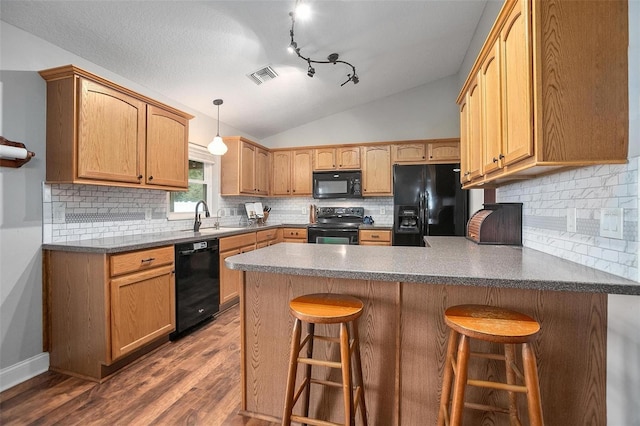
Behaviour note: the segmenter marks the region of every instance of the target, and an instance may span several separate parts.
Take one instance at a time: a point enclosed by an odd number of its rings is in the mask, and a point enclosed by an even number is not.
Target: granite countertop
[[[432,284],[466,285],[510,288],[640,295],[640,283],[626,279],[531,249],[511,246],[478,245],[462,237],[428,237],[429,247],[368,246],[348,245],[282,243],[227,258],[225,263],[230,269],[297,275],[384,281],[399,281]]]
[[[205,239],[219,238],[283,226],[282,224],[269,224],[267,225],[257,225],[233,228],[234,227],[222,227],[217,230],[213,228],[201,228],[200,232],[194,232],[191,230],[175,231],[149,234],[142,234],[75,241],[66,243],[51,243],[43,244],[42,248],[46,250],[98,253],[105,253],[110,254],[156,247],[167,245],[185,243],[199,241]]]

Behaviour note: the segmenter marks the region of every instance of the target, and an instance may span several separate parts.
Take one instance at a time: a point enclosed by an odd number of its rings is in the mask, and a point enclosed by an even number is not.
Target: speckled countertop
[[[415,282],[419,283],[482,286],[510,288],[589,292],[616,294],[640,295],[640,283],[628,280],[531,249],[509,246],[478,245],[462,237],[428,237],[429,247],[405,247],[283,243],[227,258],[226,263],[231,269],[297,275],[330,277],[366,280]]]
[[[42,248],[46,250],[51,250],[80,252],[103,253],[110,254],[156,247],[167,245],[193,242],[205,239],[218,238],[284,226],[307,226],[303,224],[301,225],[267,224],[269,225],[257,225],[239,228],[223,227],[218,230],[211,228],[201,228],[201,232],[194,232],[190,230],[166,232],[149,234],[140,234],[125,236],[83,240],[65,243],[57,243],[43,244]]]

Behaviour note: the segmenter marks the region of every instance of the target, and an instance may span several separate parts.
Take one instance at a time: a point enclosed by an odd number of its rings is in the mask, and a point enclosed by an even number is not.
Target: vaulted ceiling
[[[113,1],[97,0],[69,1],[63,0],[47,1],[1,0],[0,19],[46,40],[83,58],[215,119],[217,110],[212,103],[213,99],[222,98],[221,121],[258,138],[265,138],[294,127],[458,73],[487,0],[454,1],[446,0],[327,1],[323,0],[307,1],[313,12],[310,20],[296,20],[295,37],[303,55],[322,60],[334,52],[356,67],[360,82],[356,85],[350,82],[341,87],[351,69],[341,64],[314,64],[316,72],[313,78],[307,76],[307,63],[287,51],[291,23],[289,12],[294,9],[295,0],[231,1]],[[277,78],[257,86],[247,75],[269,64],[278,74]]]

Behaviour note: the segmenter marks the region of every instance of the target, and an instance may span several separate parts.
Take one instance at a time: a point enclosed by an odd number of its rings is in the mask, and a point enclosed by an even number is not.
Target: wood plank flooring
[[[240,406],[240,332],[239,309],[236,305],[205,326],[175,342],[164,345],[120,371],[104,383],[100,384],[52,372],[47,372],[0,393],[0,425],[19,425],[177,425],[274,426],[270,422],[245,418],[237,414]]]

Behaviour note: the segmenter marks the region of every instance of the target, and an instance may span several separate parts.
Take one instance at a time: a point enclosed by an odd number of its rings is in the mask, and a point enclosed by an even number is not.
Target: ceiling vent
[[[270,66],[266,66],[246,76],[258,85],[259,85],[270,80],[275,79],[278,75],[274,69]]]

